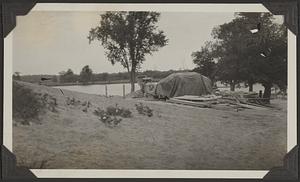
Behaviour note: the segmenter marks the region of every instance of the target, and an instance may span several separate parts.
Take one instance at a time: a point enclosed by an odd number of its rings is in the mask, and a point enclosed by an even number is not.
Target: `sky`
[[[57,74],[62,71],[66,71],[69,68],[78,74],[85,65],[89,65],[94,73],[99,73],[106,72],[110,73],[115,72],[122,72],[127,71],[119,64],[112,65],[107,59],[104,50],[99,41],[93,41],[90,45],[87,37],[90,29],[97,26],[100,21],[100,14],[105,12],[74,12],[34,11],[25,16],[17,17],[17,25],[13,32],[13,72],[19,71],[21,75],[48,74]],[[169,40],[168,45],[160,49],[151,56],[146,56],[146,60],[142,65],[141,71],[150,70],[167,70],[192,69],[196,66],[192,61],[191,52],[199,50],[205,41],[212,40],[211,33],[213,27],[229,22],[234,18],[234,13],[184,12],[161,12],[161,16],[158,23],[158,29],[163,30]]]

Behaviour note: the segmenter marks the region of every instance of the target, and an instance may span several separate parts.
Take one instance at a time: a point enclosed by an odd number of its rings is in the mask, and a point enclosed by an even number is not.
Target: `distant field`
[[[117,96],[108,98],[95,95],[63,90],[64,96],[58,89],[20,82],[24,87],[29,88],[38,93],[46,93],[57,99],[57,113],[47,112],[40,117],[40,124],[23,125],[15,123],[13,129],[13,151],[16,155],[18,164],[32,168],[71,169],[192,169],[263,169],[268,170],[272,167],[282,165],[283,158],[286,153],[287,139],[287,100],[272,100],[273,109],[263,110],[246,109],[238,112],[232,109],[224,110],[219,110],[207,108],[197,108],[171,104],[160,101],[153,101],[129,99],[123,99]],[[93,112],[98,107],[104,109],[108,106],[113,106],[117,103],[121,107],[129,108],[132,112],[133,118],[124,118],[118,126],[111,128],[105,126]],[[135,104],[141,102],[154,110],[152,118],[138,113],[135,108]],[[89,101],[92,106],[84,113],[82,105],[72,106],[66,104],[67,97],[76,99],[82,102]]]

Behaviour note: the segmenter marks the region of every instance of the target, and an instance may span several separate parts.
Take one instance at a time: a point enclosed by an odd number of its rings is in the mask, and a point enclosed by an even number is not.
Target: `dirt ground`
[[[238,112],[234,109],[225,110],[208,108],[198,108],[171,104],[160,101],[148,101],[118,97],[106,98],[102,96],[79,93],[63,90],[64,96],[59,89],[23,83],[27,87],[31,88],[38,93],[48,93],[57,99],[57,113],[48,112],[40,117],[41,124],[34,124],[28,125],[14,124],[13,131],[13,151],[16,155],[18,164],[32,168],[79,169],[189,169],[197,170],[220,169],[268,169],[272,167],[282,165],[283,158],[286,153],[287,129],[287,100],[272,100],[274,109],[261,110],[247,109]],[[119,106],[129,108],[133,114],[133,118],[124,118],[118,126],[111,128],[104,125],[93,113],[97,107],[104,109],[108,106],[114,106],[117,102]],[[82,111],[82,106],[71,106],[66,104],[66,97],[74,98],[82,102],[90,100],[91,106],[86,113]],[[138,114],[134,104],[142,102],[154,110],[154,116],[150,117]]]

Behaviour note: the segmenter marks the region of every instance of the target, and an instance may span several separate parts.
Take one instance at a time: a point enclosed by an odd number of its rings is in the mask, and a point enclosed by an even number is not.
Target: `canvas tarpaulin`
[[[198,96],[210,94],[212,93],[212,84],[210,79],[202,75],[195,72],[184,72],[182,73],[174,73],[163,79],[158,82],[156,88],[156,94],[160,97],[166,97],[170,98],[179,96],[188,95],[194,95]]]

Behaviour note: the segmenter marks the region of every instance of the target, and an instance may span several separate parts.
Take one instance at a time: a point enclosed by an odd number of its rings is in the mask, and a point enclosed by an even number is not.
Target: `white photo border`
[[[264,177],[269,172],[266,170],[115,170],[81,169],[29,169],[39,178],[238,178],[259,179]],[[174,3],[170,4],[131,4],[125,3],[111,4],[107,3],[95,4],[47,3],[39,3],[30,11],[117,11],[143,11],[178,12],[270,12],[261,4],[178,4]],[[287,152],[297,145],[297,69],[297,49],[296,44],[297,40],[295,35],[288,29],[288,96],[287,125]],[[3,145],[12,152],[12,131],[12,77],[13,43],[13,30],[4,40],[4,89],[3,109]]]

